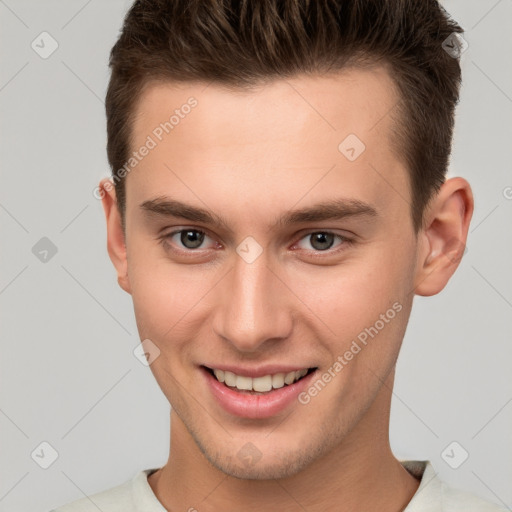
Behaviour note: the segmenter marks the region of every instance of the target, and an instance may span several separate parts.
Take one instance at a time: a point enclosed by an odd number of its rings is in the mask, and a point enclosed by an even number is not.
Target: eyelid
[[[211,235],[210,235],[208,230],[204,228],[194,227],[181,227],[175,230],[165,233],[161,236],[162,241],[166,242],[177,234],[188,231],[195,231],[201,233],[205,235],[212,240],[218,245],[222,245]],[[199,248],[195,250],[191,249],[183,248],[179,247],[174,250],[189,253],[198,253],[205,250],[204,248]]]
[[[303,239],[316,233],[323,233],[333,235],[341,240],[341,242],[335,249],[327,249],[323,251],[315,250],[299,249],[307,252],[315,257],[326,257],[329,255],[333,255],[343,251],[349,246],[354,244],[355,242],[354,238],[336,232],[330,229],[324,229],[319,228],[315,229],[305,230],[300,233],[295,235],[295,237],[300,236],[297,241],[293,244],[292,249],[296,247]],[[204,234],[209,238],[215,241],[216,244],[222,247],[221,243],[216,241],[215,237],[212,236],[206,228],[192,227],[182,226],[167,233],[163,233],[160,237],[161,242],[172,246],[172,250],[179,253],[190,254],[197,254],[205,251],[207,249],[199,248],[194,250],[175,246],[168,241],[177,234],[187,231],[196,231]]]
[[[314,229],[306,232],[301,235],[299,239],[292,247],[293,248],[297,246],[303,240],[307,237],[313,234],[320,233],[333,235],[341,240],[340,244],[334,248],[327,249],[323,251],[313,249],[309,250],[305,249],[306,251],[315,255],[321,256],[322,254],[331,255],[341,251],[345,249],[345,247],[352,244],[356,241],[350,237],[336,232],[329,229]]]

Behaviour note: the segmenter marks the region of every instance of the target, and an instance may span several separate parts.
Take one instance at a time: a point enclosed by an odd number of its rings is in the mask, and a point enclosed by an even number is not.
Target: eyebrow
[[[286,212],[276,219],[270,229],[274,229],[289,225],[330,220],[341,220],[347,218],[362,218],[370,220],[379,216],[377,209],[368,203],[355,199],[341,198],[327,201],[311,206]],[[161,196],[144,202],[139,205],[143,211],[151,215],[167,217],[174,217],[221,227],[228,232],[233,232],[227,220],[221,216],[204,208],[191,205],[166,196]]]

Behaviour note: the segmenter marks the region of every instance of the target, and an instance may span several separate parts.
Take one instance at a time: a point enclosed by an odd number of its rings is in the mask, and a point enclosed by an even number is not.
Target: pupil
[[[180,238],[184,246],[190,249],[196,248],[200,246],[204,239],[204,233],[200,233],[199,231],[193,230],[183,231]]]
[[[328,249],[332,246],[333,240],[334,235],[329,233],[316,233],[312,235],[312,246],[319,250],[323,250]],[[321,244],[318,247],[317,243]]]

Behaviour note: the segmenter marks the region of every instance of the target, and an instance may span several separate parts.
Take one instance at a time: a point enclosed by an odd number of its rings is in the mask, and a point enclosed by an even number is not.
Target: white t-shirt
[[[421,481],[416,493],[403,512],[506,512],[507,509],[482,499],[468,492],[450,487],[438,477],[430,461],[400,461],[403,466],[414,476]],[[153,468],[141,471],[135,475],[133,479],[119,486],[69,503],[50,512],[103,512],[167,512],[163,505],[158,501],[147,480],[148,476],[159,468]]]

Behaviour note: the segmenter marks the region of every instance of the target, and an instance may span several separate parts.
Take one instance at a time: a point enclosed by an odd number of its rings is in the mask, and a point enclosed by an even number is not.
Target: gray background
[[[104,219],[100,202],[91,194],[99,179],[109,174],[105,151],[106,138],[103,100],[108,79],[107,59],[130,1],[75,0],[71,1],[0,0],[2,61],[0,81],[2,187],[0,191],[0,217],[2,232],[0,290],[1,322],[0,395],[0,511],[47,511],[58,505],[115,486],[131,478],[139,470],[164,464],[168,453],[169,406],[150,373],[132,354],[138,340],[130,297],[119,288],[106,249]],[[512,198],[511,146],[512,138],[511,0],[451,0],[443,3],[465,30],[469,47],[462,57],[464,82],[458,114],[450,176],[463,175],[473,186],[476,206],[464,260],[443,293],[429,298],[417,297],[399,361],[391,420],[391,444],[398,459],[430,459],[443,480],[510,508],[512,504],[512,380],[510,376],[512,312]],[[58,49],[44,60],[30,45],[45,30],[58,42]],[[44,440],[54,447],[59,457],[47,470],[39,466],[48,455],[30,457]],[[42,263],[31,249],[44,236],[57,247],[57,253]],[[465,449],[470,457],[456,469],[449,467],[461,459]],[[441,455],[454,440],[458,443],[446,458]]]

